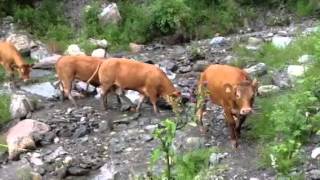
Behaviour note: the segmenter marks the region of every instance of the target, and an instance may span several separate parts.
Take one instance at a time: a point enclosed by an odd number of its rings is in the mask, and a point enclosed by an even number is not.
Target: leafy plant
[[[164,159],[166,166],[165,177],[168,179],[173,179],[172,171],[173,165],[173,161],[175,154],[175,153],[172,147],[173,141],[175,137],[176,129],[176,124],[172,121],[169,119],[167,119],[160,124],[164,127],[160,128],[157,128],[154,132],[154,137],[159,140],[160,140],[160,147],[156,149],[152,152],[152,157],[151,161],[153,165],[154,164],[162,157],[164,157]]]
[[[9,121],[11,117],[9,109],[10,103],[10,97],[6,95],[0,95],[0,127],[4,124]]]

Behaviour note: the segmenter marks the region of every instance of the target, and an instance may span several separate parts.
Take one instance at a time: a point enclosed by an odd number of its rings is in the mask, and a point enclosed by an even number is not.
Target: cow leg
[[[62,81],[62,83],[64,95],[68,97],[68,98],[76,108],[78,107],[76,102],[71,93],[72,83],[73,82],[67,81],[68,82]]]
[[[139,112],[139,110],[141,106],[144,101],[145,97],[143,94],[140,94],[140,96],[138,104],[136,108],[136,112]]]
[[[108,83],[105,83],[101,84],[101,90],[100,95],[101,93],[100,102],[101,107],[103,110],[107,110],[107,97],[108,93],[112,87],[112,84]]]
[[[224,109],[225,111],[225,120],[227,121],[229,130],[230,131],[231,143],[234,148],[237,148],[238,146],[238,139],[236,131],[236,123],[231,113],[231,112],[226,111],[226,109]]]
[[[62,89],[64,89],[61,81],[59,81],[58,88],[59,88],[60,94],[59,98],[62,103],[64,100],[65,95],[64,94],[64,90]]]
[[[236,135],[239,139],[240,138],[241,132],[241,127],[244,122],[246,118],[246,116],[240,116],[239,118],[238,116],[239,122],[239,124],[236,128]]]
[[[205,134],[207,130],[206,129],[203,125],[203,120],[202,122],[203,116],[203,114],[206,108],[205,103],[205,101],[202,105],[202,102],[197,102],[196,106],[197,110],[196,114],[197,116],[197,123],[200,129],[201,134]]]

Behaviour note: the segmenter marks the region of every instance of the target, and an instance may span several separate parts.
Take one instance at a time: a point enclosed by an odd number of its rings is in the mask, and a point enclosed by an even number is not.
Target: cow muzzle
[[[242,108],[240,111],[240,115],[247,115],[251,113],[252,113],[253,109],[252,111],[252,108]]]

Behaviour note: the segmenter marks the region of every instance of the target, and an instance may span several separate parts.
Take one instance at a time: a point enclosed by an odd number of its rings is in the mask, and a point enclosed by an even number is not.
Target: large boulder
[[[312,64],[315,60],[315,56],[306,54],[301,56],[300,56],[298,60],[298,63],[303,64]]]
[[[49,126],[41,122],[34,120],[30,119],[26,119],[17,123],[16,125],[9,129],[9,130],[6,137],[6,141],[8,146],[9,158],[10,160],[14,160],[17,159],[18,155],[23,152],[24,152],[29,149],[33,149],[36,147],[35,142],[33,138],[34,133],[38,134],[42,134],[46,133],[50,130]]]
[[[244,69],[250,76],[261,76],[266,74],[267,72],[267,67],[265,63],[259,63],[255,65],[248,68]]]
[[[85,53],[81,50],[79,46],[75,44],[70,44],[72,45],[69,45],[65,53],[67,55],[85,55]]]
[[[31,50],[30,55],[31,59],[36,60],[38,61],[42,59],[50,56],[51,55],[46,47],[44,46],[38,45],[40,46],[35,46],[31,48]]]
[[[258,89],[258,94],[264,96],[266,96],[280,91],[280,88],[278,86],[272,85],[262,85],[264,86],[260,86]]]
[[[110,24],[116,24],[121,20],[121,16],[116,3],[112,3],[110,4],[102,10],[102,11],[98,16],[98,17],[100,21],[103,25]]]
[[[44,82],[42,83],[34,84],[26,86],[22,86],[21,89],[32,94],[38,95],[49,99],[53,99],[59,96],[59,91],[49,82]]]
[[[287,71],[288,75],[291,80],[294,80],[299,77],[303,76],[307,69],[308,68],[302,65],[289,65]]]
[[[6,39],[6,41],[11,42],[17,49],[19,51],[23,53],[25,53],[30,52],[31,48],[37,45],[35,41],[33,41],[31,37],[25,33],[10,33]]]
[[[29,98],[25,95],[19,94],[13,94],[11,97],[10,111],[11,115],[11,116],[14,120],[15,118],[20,119],[26,118],[28,114],[32,112],[35,108],[33,104]]]
[[[61,55],[55,54],[54,55],[43,58],[38,61],[40,62],[35,63],[33,67],[33,68],[44,69],[53,69],[56,63],[61,57]]]
[[[275,36],[272,39],[272,43],[275,47],[280,48],[284,48],[286,47],[291,43],[292,39],[291,37]]]
[[[93,51],[91,55],[91,56],[100,58],[104,58],[106,56],[106,52],[105,49],[100,48],[98,49],[93,50]]]
[[[103,48],[107,48],[108,44],[108,41],[104,39],[98,40],[99,39],[94,39],[90,38],[89,41],[90,43],[98,47]]]

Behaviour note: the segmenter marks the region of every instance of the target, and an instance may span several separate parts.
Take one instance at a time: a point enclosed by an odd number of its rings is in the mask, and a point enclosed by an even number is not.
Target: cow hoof
[[[233,148],[234,149],[238,149],[239,145],[237,141],[235,140],[231,140],[231,144]]]

